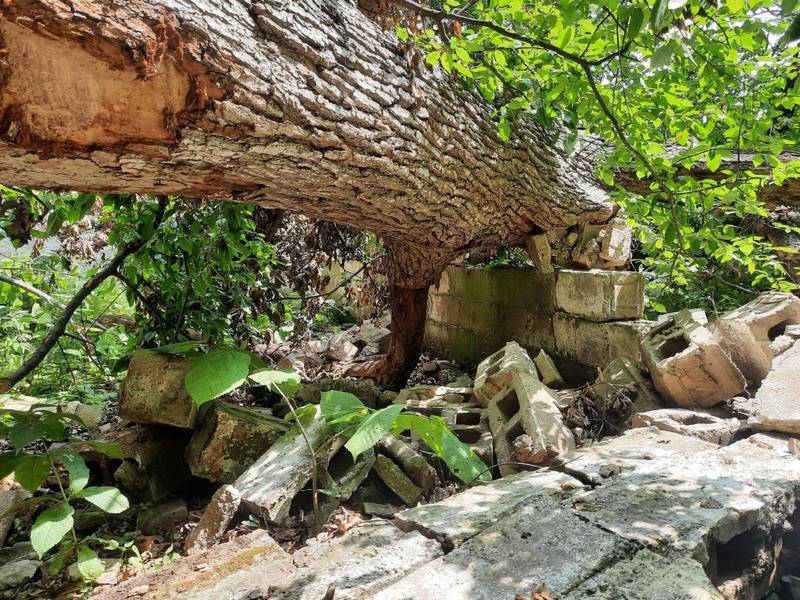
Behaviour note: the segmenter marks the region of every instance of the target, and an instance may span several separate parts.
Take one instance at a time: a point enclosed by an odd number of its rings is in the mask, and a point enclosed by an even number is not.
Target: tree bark
[[[0,4],[0,182],[43,189],[166,194],[236,200],[293,211],[378,232],[389,248],[390,279],[395,290],[421,290],[434,282],[448,261],[473,246],[522,243],[527,232],[607,220],[611,209],[606,196],[586,175],[588,165],[565,157],[545,130],[528,122],[517,123],[512,141],[501,142],[489,106],[440,69],[428,70],[418,55],[369,20],[346,0],[81,0],[7,0]],[[413,349],[409,336],[403,335],[408,347],[393,342],[392,365],[405,364]],[[408,325],[421,335],[419,327],[397,315],[397,333]]]

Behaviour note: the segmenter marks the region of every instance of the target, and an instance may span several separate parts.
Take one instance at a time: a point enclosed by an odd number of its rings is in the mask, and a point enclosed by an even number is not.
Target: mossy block
[[[378,455],[376,458],[374,468],[377,474],[384,483],[407,505],[412,506],[416,504],[422,495],[423,490],[412,482],[411,480],[396,463],[386,456]]]

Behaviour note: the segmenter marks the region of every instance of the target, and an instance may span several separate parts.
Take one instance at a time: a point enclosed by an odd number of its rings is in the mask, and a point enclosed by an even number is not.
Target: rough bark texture
[[[452,257],[473,246],[501,243],[520,244],[529,231],[605,220],[611,212],[605,194],[584,177],[585,165],[564,158],[544,130],[522,122],[509,144],[499,140],[489,107],[442,71],[428,71],[419,59],[345,0],[6,0],[0,4],[0,179],[1,183],[53,189],[153,193],[240,200],[344,223],[382,234],[390,253],[390,277],[394,287],[418,290],[432,283]]]

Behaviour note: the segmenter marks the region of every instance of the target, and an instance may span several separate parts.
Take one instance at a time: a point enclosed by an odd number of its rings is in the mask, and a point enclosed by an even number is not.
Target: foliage
[[[491,479],[491,474],[484,464],[471,448],[459,440],[440,417],[431,417],[410,413],[403,413],[403,405],[392,405],[379,410],[368,409],[356,396],[349,393],[336,391],[322,392],[320,405],[323,417],[333,429],[349,438],[345,445],[354,458],[375,445],[388,433],[399,435],[410,430],[421,438],[436,456],[443,460],[453,474],[466,484],[471,484],[478,480],[486,481]]]
[[[88,486],[90,473],[81,455],[75,451],[72,443],[54,445],[49,443],[63,441],[68,437],[70,426],[83,424],[77,416],[68,413],[54,412],[51,405],[35,405],[28,411],[0,409],[0,436],[7,436],[15,450],[0,454],[0,478],[14,473],[17,481],[30,492],[37,492],[48,478],[54,478],[58,492],[47,491],[22,503],[29,506],[44,504],[50,505],[40,512],[31,527],[30,542],[40,558],[61,543],[61,547],[51,566],[52,571],[59,570],[66,559],[73,555],[77,558],[77,568],[83,578],[89,580],[99,577],[105,568],[88,539],[80,541],[74,527],[74,503],[84,501],[90,503],[108,513],[114,514],[124,512],[130,506],[127,499],[116,487],[102,486]],[[104,442],[93,443],[76,440],[80,443],[89,443],[97,450],[113,458],[121,458],[122,452],[118,445]],[[30,450],[30,444],[48,445],[39,452]],[[19,510],[18,505],[10,510]]]
[[[454,73],[495,106],[500,136],[512,143],[519,116],[528,116],[554,131],[552,140],[574,155],[592,160],[598,167],[597,174],[634,222],[645,258],[639,266],[654,275],[651,291],[656,312],[682,306],[687,295],[703,300],[702,290],[714,279],[720,305],[737,303],[742,296],[767,288],[794,288],[766,238],[748,225],[769,216],[758,195],[766,187],[800,175],[800,161],[778,159],[781,152],[797,148],[800,121],[796,117],[800,93],[797,26],[800,21],[797,2],[790,0],[779,6],[771,0],[728,0],[714,4],[705,0],[552,0],[532,4],[517,0],[445,0],[435,8],[417,8],[423,19],[412,28],[397,30],[401,39],[414,38],[427,51],[427,63]],[[637,182],[638,194],[627,192],[632,180]],[[690,168],[702,173],[698,178],[689,175]],[[745,168],[733,165],[741,157]]]

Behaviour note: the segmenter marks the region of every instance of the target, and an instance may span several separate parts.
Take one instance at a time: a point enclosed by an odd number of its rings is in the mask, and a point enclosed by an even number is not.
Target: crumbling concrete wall
[[[592,379],[597,367],[604,368],[612,359],[624,356],[641,365],[638,344],[639,337],[653,324],[640,318],[644,303],[644,282],[641,274],[616,271],[578,271],[564,270],[547,273],[528,268],[477,269],[450,266],[443,274],[437,285],[431,288],[425,341],[427,348],[438,355],[455,360],[469,367],[474,367],[487,356],[502,348],[509,340],[516,341],[534,357],[542,349],[553,357],[566,375],[584,373]]]

